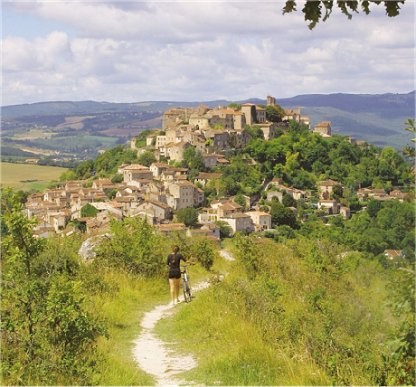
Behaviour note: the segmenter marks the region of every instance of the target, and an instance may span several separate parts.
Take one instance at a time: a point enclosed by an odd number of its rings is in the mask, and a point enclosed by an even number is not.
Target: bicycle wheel
[[[189,303],[191,300],[190,288],[187,281],[184,279],[183,278],[182,285],[184,297],[185,302]]]
[[[189,277],[187,279],[187,290],[189,297],[190,301],[191,300],[193,296],[192,297],[192,292],[191,283]]]

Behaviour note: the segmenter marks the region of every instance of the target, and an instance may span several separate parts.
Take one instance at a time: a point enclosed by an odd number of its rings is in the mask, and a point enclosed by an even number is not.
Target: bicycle
[[[183,271],[181,271],[182,277],[182,286],[184,297],[185,302],[189,303],[191,301],[192,297],[192,292],[190,280],[189,275],[186,269],[189,265],[185,265]]]

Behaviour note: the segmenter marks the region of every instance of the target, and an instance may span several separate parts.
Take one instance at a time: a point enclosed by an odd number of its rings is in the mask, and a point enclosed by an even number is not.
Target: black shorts
[[[177,270],[173,271],[171,271],[173,270],[169,271],[169,279],[180,279],[181,277],[181,272],[179,271],[175,271]]]

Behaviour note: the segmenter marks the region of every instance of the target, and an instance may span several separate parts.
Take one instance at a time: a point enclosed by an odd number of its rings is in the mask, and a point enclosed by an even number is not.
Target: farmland
[[[17,164],[0,162],[1,178],[1,187],[10,187],[27,191],[34,190],[42,190],[53,180],[58,180],[60,175],[67,170],[66,168],[43,166],[24,164]]]

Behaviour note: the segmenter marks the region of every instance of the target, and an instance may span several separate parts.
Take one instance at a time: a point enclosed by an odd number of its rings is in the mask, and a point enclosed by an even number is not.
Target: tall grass
[[[355,256],[337,262],[338,247],[322,243],[318,246],[325,251],[324,257],[319,256],[314,247],[299,244],[294,248],[263,240],[258,242],[258,271],[249,281],[245,267],[240,260],[229,264],[229,274],[222,283],[218,283],[202,293],[191,304],[179,306],[177,314],[160,322],[155,329],[163,339],[173,342],[176,350],[193,353],[197,357],[198,367],[182,375],[185,380],[211,385],[371,385],[378,384],[383,372],[383,356],[387,352],[384,344],[394,323],[385,302],[388,297],[385,274],[377,263]],[[327,260],[323,267],[321,258]]]
[[[97,371],[96,385],[150,385],[154,384],[153,378],[138,367],[133,358],[133,350],[134,340],[139,334],[141,329],[140,322],[145,312],[153,308],[155,304],[167,302],[168,298],[168,289],[166,281],[162,279],[145,279],[112,270],[104,275],[103,279],[110,284],[116,284],[117,288],[113,291],[97,294],[93,301],[98,311],[103,317],[107,323],[108,329],[108,338],[101,338],[98,344],[98,350],[102,357],[102,361]]]

